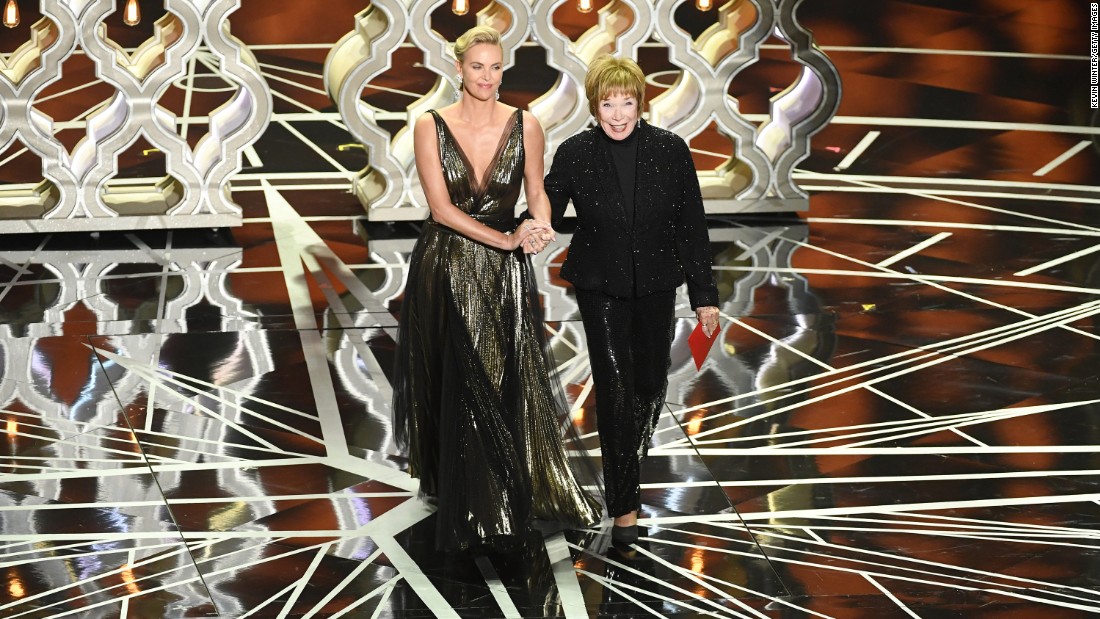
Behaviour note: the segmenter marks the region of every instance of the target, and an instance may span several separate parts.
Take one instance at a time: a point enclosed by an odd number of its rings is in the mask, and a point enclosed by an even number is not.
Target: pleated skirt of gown
[[[395,438],[409,450],[409,473],[420,480],[421,493],[437,500],[437,547],[446,550],[462,550],[472,546],[507,549],[525,535],[532,520],[554,521],[570,528],[583,528],[599,521],[600,512],[593,486],[583,490],[577,476],[595,485],[595,465],[584,458],[567,459],[562,439],[568,412],[547,343],[530,262],[522,252],[504,252],[472,241],[428,220],[411,258],[406,291],[401,313],[394,385]]]

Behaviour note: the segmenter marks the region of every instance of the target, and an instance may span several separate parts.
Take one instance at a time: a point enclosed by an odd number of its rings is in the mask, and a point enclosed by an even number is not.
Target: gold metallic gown
[[[567,411],[548,351],[530,262],[521,251],[505,252],[471,240],[428,218],[411,257],[405,296],[401,311],[394,382],[395,431],[399,443],[408,448],[410,474],[421,479],[421,493],[438,500],[437,547],[457,551],[473,545],[508,547],[524,535],[533,519],[554,521],[572,527],[585,527],[600,519],[597,504],[577,482],[563,447],[562,422]],[[433,111],[443,171],[452,203],[478,221],[503,232],[515,228],[514,208],[520,194],[524,167],[522,111],[517,110],[508,122],[495,155],[478,188],[469,162],[438,113]]]

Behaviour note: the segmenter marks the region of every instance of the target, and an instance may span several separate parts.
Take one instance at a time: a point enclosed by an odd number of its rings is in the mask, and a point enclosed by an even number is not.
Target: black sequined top
[[[609,154],[614,165],[614,172],[617,178],[623,197],[623,202],[627,221],[630,226],[634,226],[634,207],[636,183],[638,132],[632,131],[625,139],[617,140],[610,137],[601,129],[599,135],[603,138],[600,142]]]
[[[711,251],[698,179],[686,142],[676,134],[639,120],[635,129],[638,143],[633,226],[628,222],[624,198],[611,156],[603,144],[602,130],[595,126],[565,140],[557,151],[544,184],[552,206],[552,224],[557,228],[571,199],[577,215],[576,229],[560,275],[579,289],[599,291],[614,296],[626,298],[643,296],[654,292],[675,289],[686,280],[692,308],[718,305],[718,294],[711,269]]]

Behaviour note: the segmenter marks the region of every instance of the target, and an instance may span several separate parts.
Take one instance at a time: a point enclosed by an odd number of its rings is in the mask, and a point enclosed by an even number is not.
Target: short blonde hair
[[[491,27],[483,25],[478,25],[468,30],[460,36],[459,36],[454,45],[454,54],[459,63],[462,63],[465,54],[468,49],[480,44],[492,44],[502,48],[500,32]]]
[[[589,67],[584,84],[591,115],[598,117],[597,110],[599,102],[614,94],[621,94],[634,97],[638,103],[639,113],[644,110],[644,99],[645,77],[639,65],[634,60],[604,54],[595,59]]]

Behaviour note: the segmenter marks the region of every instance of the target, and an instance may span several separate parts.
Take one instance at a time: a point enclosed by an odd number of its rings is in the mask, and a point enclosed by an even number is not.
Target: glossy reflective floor
[[[324,46],[260,55],[274,75],[291,75],[301,87],[273,81],[284,105],[233,187],[247,223],[233,230],[7,236],[0,239],[0,416],[0,617],[468,617],[1071,618],[1100,616],[1100,199],[1096,115],[1088,107],[1085,2],[997,2],[971,14],[938,2],[861,2],[807,3],[804,18],[842,72],[845,90],[838,119],[818,135],[797,179],[813,195],[808,213],[765,218],[712,217],[711,238],[723,303],[723,334],[699,372],[685,347],[692,314],[682,299],[666,410],[643,474],[644,538],[628,552],[610,548],[607,529],[535,535],[526,555],[484,558],[436,553],[431,506],[421,502],[391,437],[388,380],[407,261],[418,225],[368,223],[344,180],[366,161],[362,151],[339,150],[346,139],[319,89]],[[557,276],[569,236],[564,230],[558,247],[535,260],[556,353],[586,448],[599,455],[584,338],[571,290]],[[874,37],[846,22],[857,16],[881,26]],[[777,75],[789,81],[789,67],[776,49]],[[745,100],[746,113],[762,112],[767,101]]]

